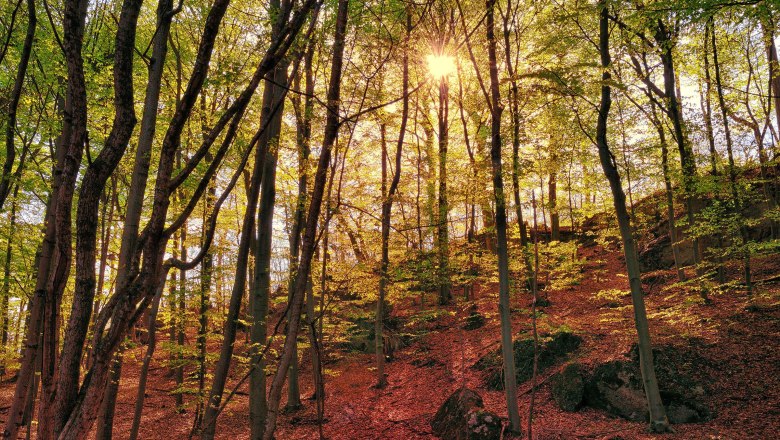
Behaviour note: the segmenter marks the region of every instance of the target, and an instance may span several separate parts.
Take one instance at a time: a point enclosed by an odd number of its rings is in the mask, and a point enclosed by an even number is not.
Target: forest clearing
[[[769,0],[559,0],[548,2],[529,0],[8,0],[0,8],[0,265],[0,425],[4,439],[74,440],[145,439],[426,439],[461,440],[538,439],[771,439],[780,436],[780,67],[777,52],[780,4]]]

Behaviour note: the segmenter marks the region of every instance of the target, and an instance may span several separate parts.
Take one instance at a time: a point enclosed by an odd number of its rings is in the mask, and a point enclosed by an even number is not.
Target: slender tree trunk
[[[711,28],[711,20],[708,20],[705,26],[704,45],[703,49],[704,61],[703,71],[704,70],[706,90],[703,93],[702,99],[703,103],[702,107],[705,126],[705,131],[709,147],[710,163],[710,173],[714,176],[718,174],[717,166],[718,156],[716,149],[714,132],[712,123],[711,94],[711,82],[709,60],[709,44]]]
[[[599,44],[602,72],[601,99],[596,130],[596,139],[601,165],[609,182],[624,248],[624,252],[631,291],[635,322],[639,341],[640,369],[649,410],[651,432],[668,432],[670,428],[661,399],[654,367],[650,336],[637,256],[624,194],[616,163],[607,143],[607,131],[608,117],[611,104],[611,94],[610,79],[611,57],[609,51],[609,21],[606,0],[599,0],[600,15],[599,24]]]
[[[656,109],[656,105],[651,99],[651,113],[653,120],[652,122],[658,132],[662,155],[661,159],[662,171],[664,182],[667,212],[667,219],[669,227],[670,240],[670,244],[679,281],[682,282],[686,280],[685,272],[682,264],[678,242],[679,238],[677,233],[676,220],[674,205],[674,194],[671,179],[668,160],[668,146],[665,130],[657,115]]]
[[[510,421],[509,430],[515,433],[521,432],[520,421],[517,398],[517,387],[512,336],[510,309],[509,274],[509,265],[506,228],[506,201],[504,193],[501,152],[502,148],[501,129],[501,115],[504,107],[501,101],[497,63],[494,15],[495,0],[487,0],[487,18],[486,22],[487,30],[488,52],[490,69],[491,121],[491,159],[495,206],[495,213],[499,277],[499,311],[501,322],[501,339],[503,363],[504,383],[507,407]]]
[[[655,40],[662,49],[660,54],[663,67],[664,95],[667,102],[668,114],[672,123],[681,161],[689,233],[695,222],[695,217],[699,209],[698,197],[696,193],[696,165],[691,147],[683,128],[683,118],[676,91],[675,71],[673,53],[673,45],[671,41],[671,33],[660,19],[655,26]],[[697,266],[697,273],[701,274],[701,269],[698,265],[702,262],[702,252],[700,240],[693,236],[692,243],[694,262]]]
[[[206,376],[206,363],[208,328],[208,314],[210,307],[211,290],[213,277],[213,254],[210,250],[204,257],[201,265],[200,282],[201,280],[198,316],[197,353],[198,369],[197,373],[198,389],[198,400],[196,410],[194,426],[197,428],[201,425],[203,414],[205,382]],[[209,187],[204,203],[204,213],[202,221],[205,226],[208,214],[214,209],[214,204],[216,197],[216,180],[212,178]],[[201,236],[201,247],[206,246],[207,237]],[[206,161],[209,162],[213,159],[210,154],[206,156]]]
[[[295,281],[300,255],[300,241],[305,219],[308,195],[309,160],[311,139],[311,121],[314,109],[313,95],[314,89],[313,60],[315,45],[313,40],[306,45],[304,57],[305,96],[302,109],[300,99],[296,97],[291,97],[295,108],[298,151],[298,192],[292,229],[290,235],[290,255],[288,289],[288,300],[292,297],[295,287]],[[312,281],[310,276],[307,282],[306,299],[306,323],[310,330],[312,370],[314,389],[312,399],[320,400],[321,395],[320,356],[316,348],[317,336],[315,305],[315,301]],[[300,76],[296,75],[294,79],[294,89],[300,89]],[[314,15],[318,16],[319,10]]]
[[[275,430],[282,390],[287,370],[291,364],[299,328],[300,317],[316,239],[317,227],[332,150],[338,133],[339,119],[340,84],[343,64],[344,45],[348,15],[349,0],[339,0],[336,21],[332,65],[327,97],[328,108],[323,143],[314,180],[311,200],[302,244],[300,264],[296,278],[295,291],[291,301],[287,332],[281,357],[268,394],[268,415],[263,440],[271,440]]]
[[[37,20],[35,0],[27,0],[27,14],[28,20],[26,33],[17,68],[16,75],[8,103],[6,128],[5,133],[6,155],[0,178],[0,210],[3,206],[12,188],[12,173],[16,152],[14,143],[16,134],[17,112],[23,89],[25,78],[31,55],[36,30]],[[8,30],[9,34],[13,30],[12,26]],[[19,163],[20,170],[23,165]]]
[[[165,284],[164,280],[166,277],[164,276],[162,281],[158,284],[159,288],[153,300],[150,312],[148,316],[148,344],[139,375],[138,386],[135,403],[133,419],[129,436],[129,440],[136,440],[138,436],[146,392],[145,394],[149,368],[156,346],[157,314],[158,316],[159,305]]]
[[[219,358],[215,367],[211,389],[206,404],[200,436],[202,440],[212,440],[215,434],[216,420],[232,357],[237,327],[237,323],[239,319],[242,299],[245,294],[250,247],[255,228],[255,217],[259,195],[260,183],[266,152],[256,147],[251,180],[247,193],[247,208],[244,214],[236,257],[236,270],[223,331],[223,338]]]
[[[439,83],[439,101],[438,124],[439,133],[438,144],[439,178],[438,201],[437,232],[438,274],[439,305],[445,305],[451,303],[451,284],[449,262],[449,227],[448,216],[449,208],[447,194],[447,173],[448,131],[449,120],[448,116],[449,94],[449,87],[447,78],[443,76]]]
[[[714,27],[711,32],[711,38],[713,54],[713,61],[715,72],[716,89],[722,117],[726,142],[728,158],[728,170],[731,194],[734,205],[733,209],[740,234],[741,242],[741,248],[740,252],[743,259],[744,279],[748,290],[748,294],[752,295],[751,264],[751,254],[749,248],[749,240],[747,228],[744,221],[743,205],[737,182],[737,171],[734,159],[733,150],[733,144],[730,127],[728,120],[728,110],[725,102],[719,64],[717,45]]]
[[[408,42],[411,30],[411,14],[406,10],[406,41],[403,49],[402,98],[402,107],[401,120],[395,155],[395,171],[389,189],[386,188],[387,174],[387,148],[385,136],[385,126],[382,125],[382,196],[383,194],[381,225],[381,260],[379,290],[379,294],[376,307],[375,328],[375,346],[377,365],[377,388],[384,388],[387,384],[387,378],[384,370],[384,323],[386,292],[389,279],[389,241],[392,205],[400,181],[402,153],[409,111],[408,86],[409,81],[408,66]]]
[[[175,329],[176,337],[175,344],[176,354],[175,358],[174,377],[176,388],[174,392],[174,396],[177,414],[185,412],[184,405],[184,367],[185,331],[187,318],[186,305],[187,277],[187,271],[182,268],[179,272],[179,284],[176,289],[177,313]],[[184,261],[188,260],[188,253],[186,244],[187,236],[187,223],[185,222],[179,232],[180,236],[180,259]],[[182,151],[178,149],[177,156],[178,168],[181,168]],[[183,193],[180,192],[178,199],[183,200]]]
[[[9,320],[8,311],[11,292],[10,285],[12,256],[13,252],[13,247],[12,238],[15,234],[16,218],[16,209],[17,205],[16,200],[18,192],[18,185],[15,185],[13,192],[9,217],[9,226],[3,272],[2,297],[0,308],[0,319],[2,319],[1,336],[0,361],[0,376],[5,376],[6,372],[6,360],[9,356],[8,342],[9,330]]]
[[[531,278],[532,308],[531,312],[532,320],[533,346],[532,376],[531,395],[528,410],[529,417],[528,421],[527,436],[529,439],[533,439],[533,421],[535,405],[535,395],[537,386],[538,360],[538,338],[536,308],[538,298],[539,246],[538,234],[536,234],[533,241],[534,257],[534,263]],[[535,231],[537,229],[536,210],[536,202],[535,195],[532,191],[532,198],[533,226]]]
[[[389,265],[389,228],[390,222],[389,213],[390,209],[385,208],[388,204],[389,194],[387,190],[387,164],[388,158],[386,134],[386,125],[383,121],[380,125],[381,163],[381,184],[382,206],[381,229],[381,254],[378,296],[375,310],[374,329],[375,355],[377,366],[377,381],[374,386],[379,389],[385,388],[388,383],[385,371],[384,336],[385,307],[387,284],[387,272]],[[385,218],[387,213],[389,218]]]
[[[512,0],[508,0],[507,5],[507,11],[504,17],[503,24],[503,32],[505,53],[507,72],[510,79],[509,99],[510,119],[512,127],[512,184],[516,215],[519,228],[521,248],[525,248],[528,242],[528,234],[522,211],[522,205],[520,197],[520,186],[519,182],[520,174],[520,157],[519,153],[520,141],[520,129],[519,90],[515,74],[515,68],[512,59],[512,53],[510,41],[510,11],[512,11]]]
[[[548,202],[550,211],[551,229],[551,241],[560,241],[560,220],[557,203],[557,172],[553,171],[549,174],[548,185]],[[555,160],[553,160],[553,167],[558,167],[555,164]]]
[[[268,127],[260,138],[258,147],[267,151],[262,174],[261,191],[257,222],[258,235],[254,277],[254,287],[251,300],[252,318],[250,359],[254,367],[250,375],[249,399],[250,439],[255,440],[262,439],[266,420],[266,387],[264,361],[261,357],[267,338],[268,305],[271,291],[271,267],[274,207],[276,194],[276,173],[285,91],[288,82],[287,75],[287,61],[281,61],[274,72],[274,81],[266,83],[263,99],[264,124],[269,120]],[[288,408],[300,408],[300,398],[296,382],[289,385],[295,389],[288,396]],[[273,1],[271,6],[272,10],[280,8],[278,2]],[[294,355],[297,359],[297,349]]]
[[[109,246],[112,236],[112,227],[111,223],[114,217],[114,209],[117,204],[115,203],[117,195],[117,179],[112,177],[112,184],[111,189],[106,195],[103,205],[102,213],[100,217],[101,227],[100,238],[101,242],[100,257],[96,290],[93,311],[90,318],[93,324],[96,317],[100,310],[106,277],[106,272],[108,265],[108,256]]]

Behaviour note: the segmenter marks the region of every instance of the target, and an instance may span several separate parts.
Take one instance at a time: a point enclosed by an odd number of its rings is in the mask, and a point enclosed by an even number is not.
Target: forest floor
[[[674,426],[675,434],[650,435],[644,423],[630,422],[588,407],[570,414],[558,409],[551,396],[548,378],[561,369],[556,366],[541,374],[534,398],[533,438],[541,439],[771,439],[780,437],[780,285],[762,284],[749,302],[744,288],[713,295],[708,306],[680,288],[666,288],[674,274],[670,271],[655,273],[653,278],[668,280],[645,286],[648,313],[654,344],[672,343],[689,345],[714,366],[707,370],[711,391],[705,401],[717,414],[710,422]],[[471,367],[482,356],[498,347],[499,331],[496,285],[475,286],[476,303],[487,325],[471,332],[461,328],[467,312],[462,299],[435,323],[434,330],[397,353],[394,361],[387,364],[389,386],[381,391],[370,386],[376,381],[373,354],[347,354],[326,365],[326,392],[324,434],[327,439],[432,439],[430,420],[444,400],[459,387],[466,386],[482,394],[486,408],[506,417],[504,393],[483,388],[481,372]],[[593,246],[580,248],[580,257],[586,260],[582,283],[569,289],[546,292],[550,304],[539,319],[540,332],[566,327],[585,339],[573,358],[587,366],[624,356],[636,339],[629,296],[622,298],[620,307],[608,307],[593,298],[596,291],[629,288],[620,252]],[[150,374],[140,439],[187,439],[193,423],[193,408],[177,414],[170,390],[176,386],[164,365],[166,351],[158,349]],[[126,356],[114,428],[114,438],[125,439],[130,428],[143,346]],[[318,439],[316,406],[313,400],[304,400],[303,409],[280,416],[276,439]],[[246,385],[244,385],[219,418],[217,430],[219,439],[249,439]],[[530,298],[524,296],[513,298],[513,329],[516,334],[530,331]],[[780,262],[773,256],[754,261],[754,277],[759,280],[778,273]],[[523,426],[527,428],[529,404],[532,396],[529,382],[519,386]],[[310,366],[304,353],[301,374],[301,388],[304,398],[312,394]],[[14,385],[6,382],[0,388],[0,418],[4,418]],[[241,376],[235,372],[229,385],[236,383]]]

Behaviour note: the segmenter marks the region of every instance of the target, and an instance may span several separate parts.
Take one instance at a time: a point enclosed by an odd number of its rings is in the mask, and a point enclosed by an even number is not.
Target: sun
[[[438,79],[446,77],[453,73],[456,69],[455,65],[455,61],[453,57],[445,54],[431,54],[427,56],[428,70],[433,77]]]

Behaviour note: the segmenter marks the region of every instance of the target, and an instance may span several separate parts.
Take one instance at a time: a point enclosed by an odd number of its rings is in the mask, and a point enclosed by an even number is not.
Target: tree
[[[501,102],[497,63],[494,15],[495,0],[491,0],[486,3],[487,11],[486,20],[490,77],[491,140],[491,158],[496,217],[496,227],[499,274],[499,310],[501,321],[501,342],[502,348],[504,384],[510,423],[510,430],[518,434],[521,430],[518,407],[514,356],[511,325],[509,289],[509,267],[507,246],[506,221],[506,201],[503,184],[501,150],[502,145],[501,130],[501,115],[504,107]]]
[[[611,75],[609,70],[612,64],[609,48],[609,22],[608,7],[605,0],[601,0],[598,5],[599,15],[599,48],[602,72],[601,79],[601,99],[596,130],[596,143],[602,167],[610,185],[621,236],[631,291],[635,322],[639,340],[640,367],[644,388],[648,403],[650,422],[650,429],[654,432],[666,432],[670,430],[669,424],[661,398],[655,373],[651,344],[636,249],[620,177],[614,157],[609,148],[607,134],[609,112],[611,105]]]
[[[300,263],[296,277],[294,293],[290,300],[290,308],[288,325],[281,357],[268,394],[267,420],[263,436],[263,440],[270,440],[275,430],[282,388],[288,368],[291,364],[298,333],[303,301],[315,246],[315,239],[332,149],[339,129],[339,103],[341,92],[341,76],[343,65],[344,44],[348,17],[348,0],[339,0],[336,18],[330,80],[327,97],[328,110],[322,147],[313,183],[312,193],[302,242]]]

